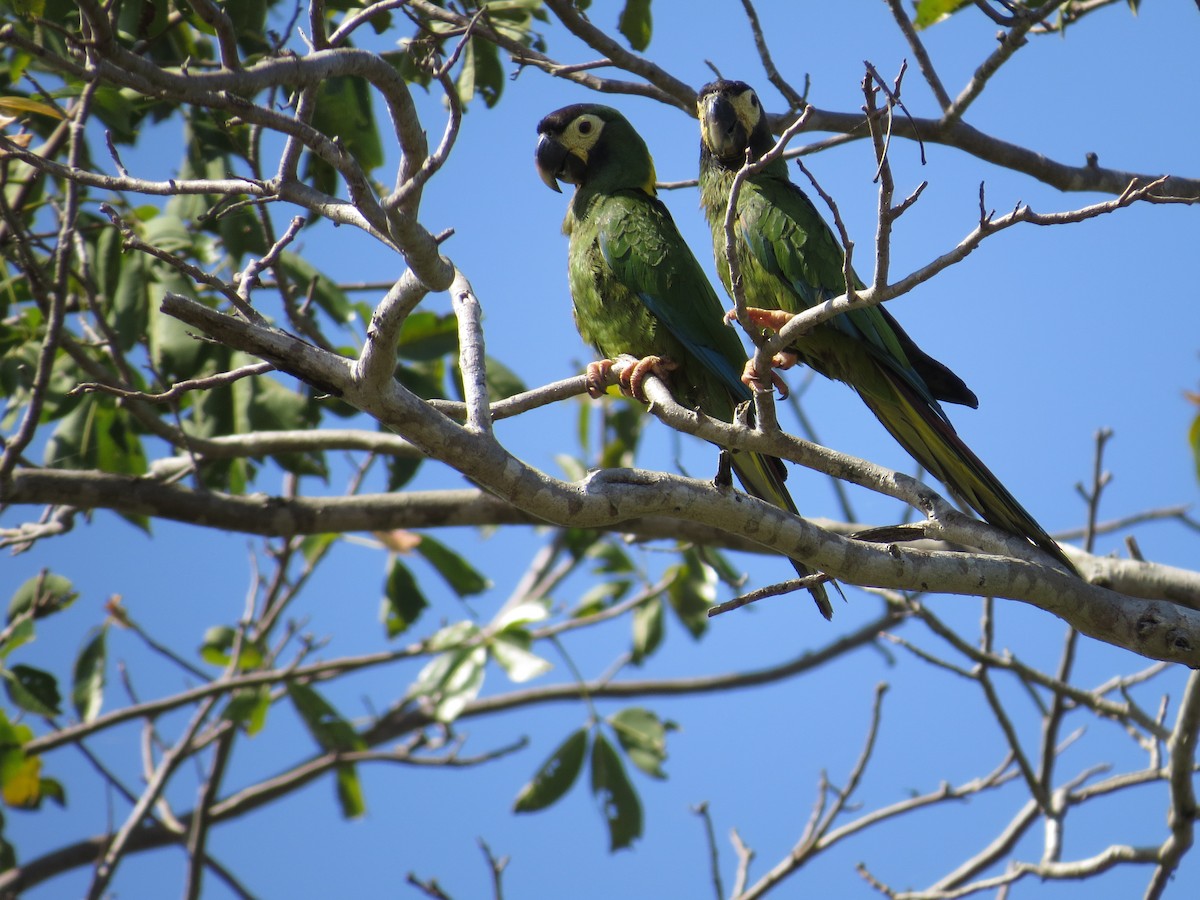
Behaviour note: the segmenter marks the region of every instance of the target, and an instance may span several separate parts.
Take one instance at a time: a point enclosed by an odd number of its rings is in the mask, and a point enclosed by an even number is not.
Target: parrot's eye
[[[759,102],[757,97],[754,93],[750,93],[750,102],[751,108],[757,109],[759,105]]]
[[[579,122],[578,130],[581,135],[588,135],[592,130],[592,121],[585,119]]]

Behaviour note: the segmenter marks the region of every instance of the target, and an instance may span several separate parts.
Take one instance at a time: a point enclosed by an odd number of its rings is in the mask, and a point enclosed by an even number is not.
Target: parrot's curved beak
[[[558,181],[579,185],[583,179],[587,162],[575,152],[570,151],[558,140],[550,134],[543,133],[539,139],[535,154],[535,162],[542,181],[553,190],[561,193]]]
[[[705,97],[702,102],[701,117],[704,141],[713,155],[721,159],[736,159],[740,162],[744,154],[748,137],[733,105],[723,94],[718,93]]]
[[[535,162],[541,180],[550,188],[556,192],[562,193],[558,180],[566,164],[568,152],[562,144],[549,135],[543,134],[539,139],[535,153]]]

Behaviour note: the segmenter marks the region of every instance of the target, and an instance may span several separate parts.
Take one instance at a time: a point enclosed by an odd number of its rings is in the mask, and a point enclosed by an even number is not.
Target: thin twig
[[[708,853],[710,873],[716,900],[724,900],[724,893],[722,883],[718,848],[711,814],[707,802],[702,802],[692,807],[692,811],[702,820]]]

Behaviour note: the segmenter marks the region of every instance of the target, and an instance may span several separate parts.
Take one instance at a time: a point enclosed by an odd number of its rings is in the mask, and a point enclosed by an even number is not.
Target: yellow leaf
[[[61,120],[66,118],[59,110],[49,104],[23,97],[0,97],[0,109],[19,112],[42,115]]]
[[[40,800],[40,783],[41,759],[35,756],[25,758],[7,772],[2,788],[4,802],[11,807],[24,808],[32,808],[37,806]]]

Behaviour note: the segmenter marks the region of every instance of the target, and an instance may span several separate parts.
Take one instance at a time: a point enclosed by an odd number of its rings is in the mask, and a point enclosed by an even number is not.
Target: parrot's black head
[[[637,188],[654,195],[655,174],[653,163],[645,143],[621,113],[610,107],[594,104],[573,104],[546,115],[538,124],[539,139],[535,154],[536,167],[543,182],[553,190],[560,191],[558,181],[605,191]]]
[[[747,162],[746,153],[750,151],[751,161],[755,160],[772,147],[774,143],[765,112],[754,90],[746,82],[720,79],[703,86],[697,96],[697,113],[701,130],[701,150],[727,168],[738,169]]]

